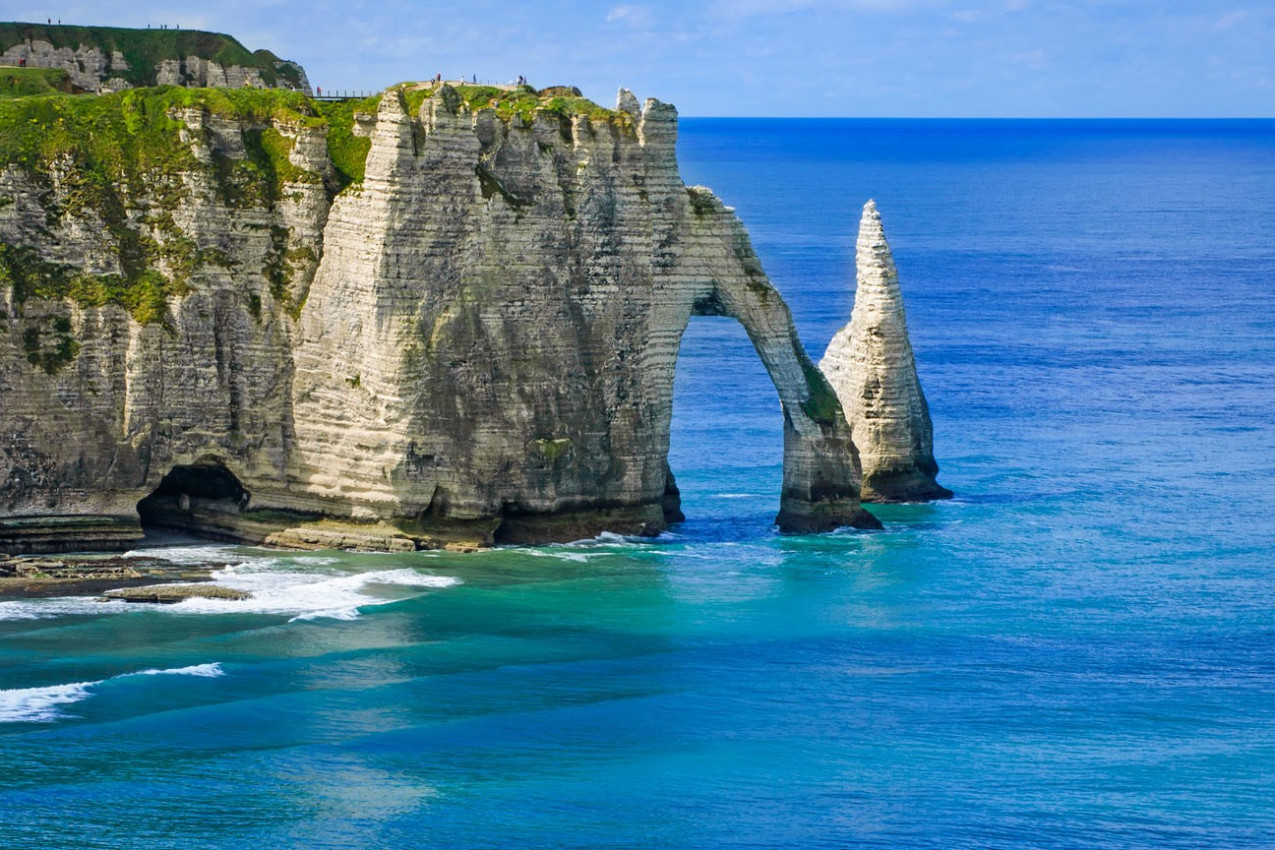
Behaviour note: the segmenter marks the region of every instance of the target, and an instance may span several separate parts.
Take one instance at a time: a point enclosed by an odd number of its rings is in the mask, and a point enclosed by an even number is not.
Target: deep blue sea
[[[776,396],[739,326],[725,319],[694,319],[679,364],[672,458],[689,521],[653,543],[607,538],[563,546],[454,555],[299,554],[218,546],[164,550],[176,558],[229,553],[238,564],[221,581],[259,592],[247,609],[213,601],[145,611],[74,599],[0,603],[0,847],[10,848],[1201,848],[1275,847],[1275,121],[949,121],[684,119],[679,150],[686,182],[707,184],[739,212],[815,359],[852,307],[854,239],[862,203],[876,198],[898,263],[920,375],[932,408],[941,482],[958,494],[951,502],[878,508],[885,531],[782,538],[772,530],[780,483],[781,421]]]

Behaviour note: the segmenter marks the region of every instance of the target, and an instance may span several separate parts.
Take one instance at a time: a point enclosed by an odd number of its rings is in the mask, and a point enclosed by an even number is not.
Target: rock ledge
[[[243,601],[254,597],[249,592],[212,584],[202,584],[180,585],[165,584],[148,586],[108,590],[103,595],[103,601],[111,601],[120,600],[131,603],[146,603],[173,604],[190,599],[199,598]]]

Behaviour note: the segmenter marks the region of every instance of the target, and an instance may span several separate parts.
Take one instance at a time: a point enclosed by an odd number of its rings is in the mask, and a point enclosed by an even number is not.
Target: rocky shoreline
[[[7,558],[0,554],[0,600],[108,594],[107,591],[206,582],[211,579],[214,571],[228,566],[228,562],[211,562],[199,564],[178,564],[160,558],[138,555],[97,556],[21,557]]]

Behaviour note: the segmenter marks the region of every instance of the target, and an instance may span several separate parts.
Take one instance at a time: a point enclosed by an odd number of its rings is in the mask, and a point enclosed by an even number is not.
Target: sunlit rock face
[[[0,351],[0,521],[88,515],[118,517],[122,537],[137,533],[136,503],[151,496],[144,519],[232,540],[388,549],[572,540],[606,531],[654,535],[681,514],[667,461],[675,360],[691,315],[731,315],[744,325],[779,392],[785,429],[780,529],[799,532],[879,525],[859,504],[860,468],[837,397],[801,347],[787,307],[767,279],[738,218],[706,189],[683,186],[675,158],[677,122],[673,107],[622,92],[616,109],[569,115],[549,108],[511,114],[469,103],[445,84],[410,106],[412,90],[388,90],[373,111],[355,114],[353,135],[368,140],[363,179],[337,192],[323,127],[195,110],[177,114],[188,166],[115,191],[108,209],[74,202],[75,174],[35,175],[14,167],[0,174],[0,240],[31,268],[107,282],[127,277],[164,282],[154,303],[99,303],[75,295],[41,297],[36,286],[1,288]],[[264,141],[288,154],[270,172],[278,187],[256,191],[237,176]],[[128,266],[133,244],[146,245],[147,271]],[[55,522],[44,522],[39,534],[56,536]]]
[[[897,502],[948,498],[953,494],[936,483],[938,467],[933,454],[933,429],[928,407],[918,378],[896,268],[875,203],[868,200],[862,214],[856,248],[856,294],[850,322],[834,336],[819,366],[840,398],[863,469],[862,497],[864,501]]]

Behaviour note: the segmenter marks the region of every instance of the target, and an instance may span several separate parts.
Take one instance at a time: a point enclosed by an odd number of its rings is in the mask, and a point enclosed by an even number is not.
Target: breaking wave
[[[339,558],[308,555],[262,555],[231,546],[208,545],[136,550],[128,554],[162,558],[179,564],[231,564],[213,573],[213,584],[249,592],[254,596],[249,600],[192,599],[169,605],[141,606],[118,602],[98,602],[95,597],[70,597],[0,602],[0,621],[41,619],[72,615],[97,615],[141,610],[171,614],[240,614],[251,613],[285,615],[294,621],[325,618],[347,620],[358,619],[360,608],[390,603],[417,594],[403,589],[444,588],[461,583],[456,577],[423,574],[409,567],[358,572],[336,572],[333,565],[341,563]]]
[[[92,696],[95,688],[107,682],[120,680],[138,676],[181,675],[204,677],[218,677],[225,674],[219,663],[208,663],[178,668],[166,669],[150,669],[119,675],[109,679],[31,688],[0,690],[0,723],[24,722],[29,723],[44,723],[56,721],[67,716],[61,710],[62,706],[80,702]]]

